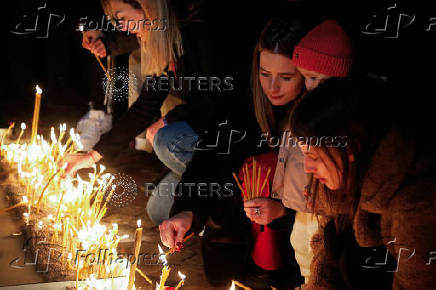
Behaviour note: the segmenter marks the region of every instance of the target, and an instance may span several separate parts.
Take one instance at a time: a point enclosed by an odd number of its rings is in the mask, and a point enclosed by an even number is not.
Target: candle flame
[[[37,84],[36,86],[36,93],[38,94],[42,94],[42,90]]]
[[[141,219],[138,219],[137,222],[137,227],[140,228],[142,224]]]
[[[23,123],[21,123],[21,130],[25,130],[26,129],[26,125],[23,121]]]
[[[232,283],[232,284],[229,290],[235,290],[235,284],[233,280]]]
[[[164,264],[162,265],[167,266],[168,264],[165,253],[164,252],[161,246],[159,245],[161,244],[158,244],[159,256],[159,260]]]
[[[179,271],[178,270],[178,274],[181,279],[184,280],[186,279],[186,275],[185,275]]]

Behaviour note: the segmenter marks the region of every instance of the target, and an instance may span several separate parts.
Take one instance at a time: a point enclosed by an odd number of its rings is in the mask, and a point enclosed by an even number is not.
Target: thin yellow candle
[[[250,177],[249,175],[248,168],[247,164],[246,163],[244,169],[243,167],[244,175],[244,181],[247,194],[247,200],[251,200],[251,190],[249,181]]]
[[[237,285],[237,286],[246,290],[252,290],[251,288],[246,286],[240,282],[236,281],[237,280],[232,280],[232,287],[233,285]]]
[[[160,279],[159,286],[158,290],[164,290],[165,284],[168,277],[170,273],[171,269],[167,266],[168,264],[166,257],[166,255],[162,249],[160,245],[158,245],[159,253],[160,253],[159,258],[162,262],[163,262],[164,266],[162,269],[162,271]]]
[[[256,197],[255,194],[256,194],[255,190],[257,189],[255,188],[256,182],[256,161],[253,157],[252,172],[252,178],[251,180],[252,184],[251,189],[252,187],[252,197],[251,197],[252,199]]]
[[[141,225],[141,220],[137,220],[137,228],[135,232],[135,236],[134,253],[135,259],[130,268],[128,286],[127,290],[128,289],[129,290],[133,289],[133,285],[134,285],[137,262],[140,250],[142,237],[142,233],[143,229]]]
[[[184,284],[184,281],[186,277],[186,275],[182,274],[179,270],[178,275],[180,276],[181,280],[176,287],[175,290],[179,290]]]
[[[231,286],[229,289],[230,290],[235,290],[235,284],[233,280]]]
[[[138,268],[136,268],[136,273],[137,271],[139,275],[140,273],[140,276],[144,278],[149,284],[153,284],[152,280]]]
[[[261,196],[261,192],[259,192],[260,188],[260,182],[261,172],[261,168],[259,165],[258,172],[256,180],[256,197],[260,197]]]
[[[25,123],[21,123],[21,130],[18,138],[16,144],[19,144],[22,136],[24,132],[25,128],[26,130],[26,125]]]
[[[41,96],[42,92],[41,88],[37,85],[36,88],[35,100],[34,111],[33,117],[32,128],[31,142],[33,143],[36,139],[38,128],[39,116],[41,100]]]
[[[265,178],[262,186],[260,192],[264,192],[263,191],[267,183],[271,170],[271,168],[268,168],[267,175],[266,173],[266,178]]]

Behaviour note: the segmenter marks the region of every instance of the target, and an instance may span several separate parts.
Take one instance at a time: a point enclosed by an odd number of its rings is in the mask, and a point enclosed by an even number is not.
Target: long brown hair
[[[280,19],[274,19],[270,21],[261,34],[253,53],[253,58],[251,74],[251,83],[255,115],[262,132],[269,133],[280,130],[278,122],[273,113],[273,106],[266,96],[260,83],[259,77],[260,53],[265,50],[292,58],[294,48],[299,41],[314,25],[307,19],[304,20],[298,17],[289,16],[288,20]]]
[[[377,99],[382,97],[383,87],[378,83],[368,80],[352,80],[348,78],[338,79],[333,78],[327,81],[299,100],[295,106],[291,115],[290,128],[294,135],[301,140],[315,140],[317,144],[305,144],[310,146],[314,146],[323,151],[334,164],[336,169],[341,175],[341,184],[338,190],[333,191],[322,185],[316,180],[312,180],[311,189],[313,208],[317,210],[317,200],[322,193],[325,200],[325,205],[334,209],[336,205],[341,207],[336,220],[338,229],[342,229],[352,222],[360,197],[362,183],[372,156],[386,130],[390,126],[390,122],[383,117],[384,113],[377,109]],[[328,143],[326,136],[330,136],[334,138],[341,138],[339,143]],[[340,165],[333,157],[332,150],[336,151],[340,157]],[[348,158],[353,155],[353,162]]]

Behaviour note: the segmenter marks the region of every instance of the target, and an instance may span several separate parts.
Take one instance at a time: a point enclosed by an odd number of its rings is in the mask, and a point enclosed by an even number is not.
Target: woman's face
[[[319,84],[320,84],[331,77],[318,72],[312,71],[299,67],[298,68],[299,72],[304,76],[306,89],[310,92],[311,91],[315,88],[319,86]]]
[[[267,50],[263,50],[260,54],[260,58],[259,77],[260,83],[265,94],[272,104],[276,106],[289,104],[293,100],[299,95],[304,87],[304,79],[292,62],[290,57],[281,54],[273,53]]]
[[[340,188],[342,181],[343,169],[343,165],[338,151],[333,148],[328,148],[330,155],[334,158],[334,162],[325,152],[325,151],[317,147],[299,144],[300,148],[304,155],[304,169],[306,173],[311,173],[315,179],[317,179],[323,184],[327,187],[332,190],[336,190]]]
[[[112,12],[113,17],[118,21],[119,29],[123,31],[130,31],[128,32],[134,34],[138,37],[145,38],[147,30],[144,29],[145,25],[145,17],[144,13],[142,9],[136,9],[129,4],[125,3],[121,0],[110,0],[110,8]]]

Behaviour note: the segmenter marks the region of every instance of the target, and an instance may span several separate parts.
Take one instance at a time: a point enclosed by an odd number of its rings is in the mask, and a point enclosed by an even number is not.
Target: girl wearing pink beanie
[[[307,91],[311,91],[321,83],[329,78],[336,77],[345,77],[349,75],[352,62],[352,51],[351,42],[348,36],[335,20],[327,20],[314,28],[301,39],[294,49],[292,61],[299,71],[305,78],[305,84]],[[305,280],[305,284],[309,283],[310,267],[313,257],[312,248],[310,244],[312,237],[318,230],[318,224],[317,219],[312,212],[310,205],[305,206],[301,205],[302,193],[296,194],[296,191],[287,190],[285,202],[287,206],[296,210],[295,222],[292,231],[290,240],[295,252],[295,258],[300,267],[300,271]],[[299,175],[288,173],[290,171],[296,172],[291,163],[286,162],[284,166],[278,163],[276,176],[283,176],[285,181],[279,182],[281,178],[277,178],[273,184],[273,191],[276,184],[285,184],[285,189],[294,184],[298,184]],[[281,147],[279,155],[286,160],[292,160],[292,154],[296,159],[297,154]],[[300,288],[304,289],[305,285]]]
[[[350,38],[335,20],[327,20],[314,28],[305,36],[300,41],[294,50],[292,61],[303,75],[305,78],[306,89],[310,91],[316,87],[325,80],[332,77],[345,77],[349,75],[352,62],[352,48]]]

